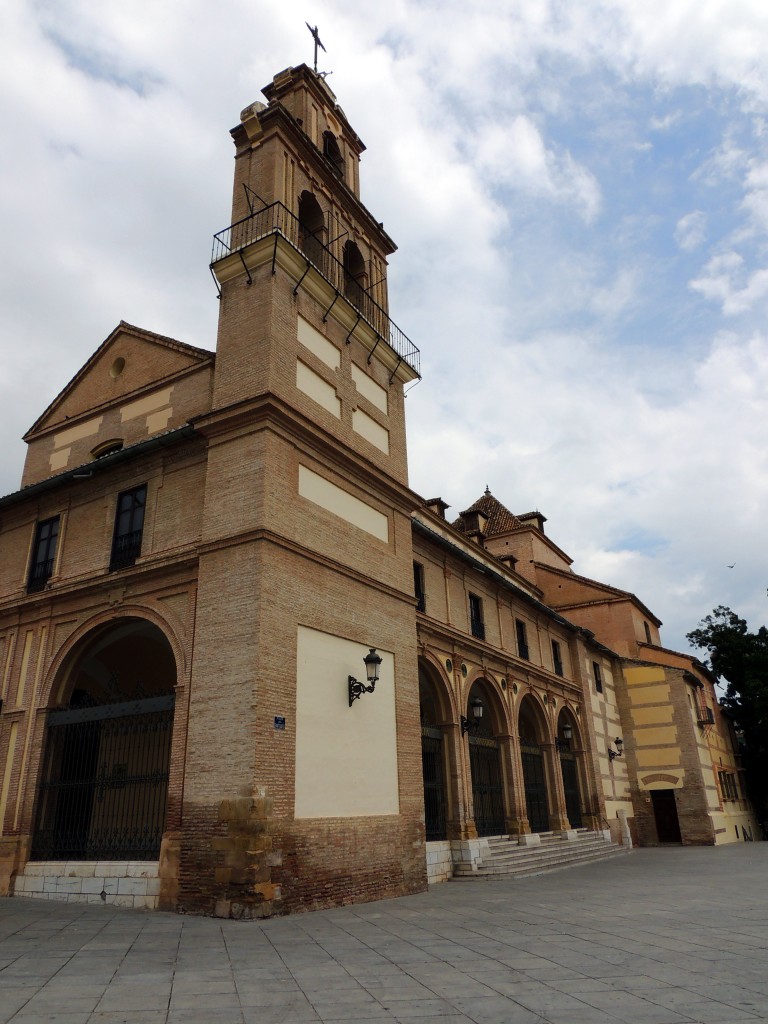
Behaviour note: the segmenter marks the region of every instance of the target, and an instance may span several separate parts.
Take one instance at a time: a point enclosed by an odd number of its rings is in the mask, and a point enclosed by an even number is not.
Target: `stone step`
[[[608,850],[587,852],[557,861],[547,862],[533,862],[512,867],[504,865],[483,865],[474,872],[457,870],[453,877],[453,881],[491,880],[514,879],[539,875],[578,866],[596,861],[602,861],[626,855],[630,852],[629,848],[611,846]]]
[[[533,846],[519,846],[515,837],[495,837],[489,840],[489,855],[480,863],[474,872],[467,864],[458,864],[453,877],[458,880],[469,880],[475,878],[521,877],[544,873],[597,860],[609,858],[629,852],[628,848],[615,845],[602,833],[596,833],[583,829],[578,831],[577,839],[565,839],[558,833],[541,834],[541,842]]]
[[[594,854],[599,855],[610,852],[615,848],[608,844],[595,845],[591,844],[579,845],[576,849],[565,851],[556,851],[523,849],[518,852],[494,856],[483,861],[483,865],[514,868],[520,865],[526,865],[536,863],[562,863],[585,854]],[[472,870],[468,868],[464,870]]]

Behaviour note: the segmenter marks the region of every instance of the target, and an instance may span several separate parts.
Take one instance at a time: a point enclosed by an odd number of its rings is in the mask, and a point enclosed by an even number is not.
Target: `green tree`
[[[720,606],[701,621],[698,628],[686,635],[692,646],[708,651],[710,668],[715,675],[726,684],[725,696],[719,702],[731,714],[737,729],[743,737],[742,763],[746,771],[749,792],[759,816],[764,823],[768,818],[768,629],[763,625],[755,632],[750,632],[746,622],[728,607]]]

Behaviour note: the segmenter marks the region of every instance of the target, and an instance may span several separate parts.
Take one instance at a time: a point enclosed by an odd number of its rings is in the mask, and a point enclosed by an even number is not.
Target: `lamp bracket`
[[[348,676],[349,698],[349,707],[352,707],[354,700],[359,699],[363,693],[374,693],[376,680],[367,686],[350,675]]]

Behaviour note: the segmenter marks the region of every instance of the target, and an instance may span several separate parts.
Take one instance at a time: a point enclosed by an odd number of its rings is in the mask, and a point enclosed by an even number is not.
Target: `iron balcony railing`
[[[114,571],[134,565],[141,552],[143,530],[139,529],[125,534],[114,536],[109,569]]]
[[[280,202],[273,202],[214,235],[211,260],[211,266],[252,244],[271,235],[281,236],[313,266],[334,289],[337,295],[343,295],[382,340],[386,342],[399,358],[420,375],[420,351],[414,344],[326,246]]]
[[[27,589],[27,593],[35,593],[43,590],[53,571],[54,557],[37,562],[33,564],[29,575]]]
[[[697,721],[699,725],[710,725],[714,724],[714,714],[712,708],[705,705],[703,706],[699,706],[697,713]]]

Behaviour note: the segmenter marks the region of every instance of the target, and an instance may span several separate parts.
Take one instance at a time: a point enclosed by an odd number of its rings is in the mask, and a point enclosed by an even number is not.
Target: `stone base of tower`
[[[265,793],[257,791],[250,795],[222,802],[215,815],[209,810],[189,808],[181,848],[176,910],[246,920],[398,896],[425,890],[427,881],[422,821],[410,821],[401,816],[309,820],[287,823],[273,818],[271,800]]]
[[[288,913],[395,897],[425,890],[427,885],[426,856],[422,823],[400,817],[384,816],[374,818],[309,820],[293,823],[275,836],[275,842],[280,845],[282,863],[273,870],[273,877],[280,880],[281,912]]]

